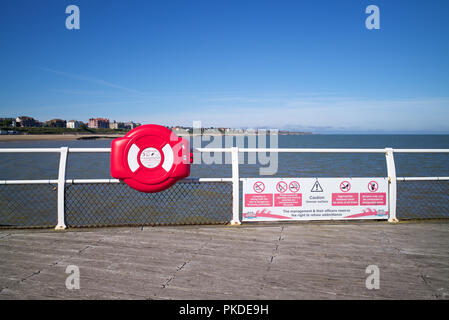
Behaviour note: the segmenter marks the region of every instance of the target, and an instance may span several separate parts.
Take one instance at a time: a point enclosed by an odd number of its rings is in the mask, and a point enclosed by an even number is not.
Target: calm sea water
[[[308,154],[280,153],[277,160],[277,173],[273,176],[282,177],[353,177],[386,176],[386,169],[385,158],[383,154]],[[278,144],[280,148],[381,148],[387,147],[398,148],[449,148],[449,135],[305,135],[301,136],[289,135],[279,136]],[[7,179],[57,179],[59,156],[55,154],[1,154],[0,171],[0,180]],[[449,154],[395,154],[397,176],[449,176]],[[110,178],[109,154],[71,154],[68,159],[67,178],[87,179],[92,178]],[[103,147],[110,147],[111,140],[75,140],[66,141],[0,142],[0,148],[42,148],[67,146],[88,148]],[[231,166],[227,164],[194,164],[191,173],[191,177],[231,177]],[[258,176],[260,167],[267,165],[253,164],[247,164],[248,159],[245,155],[245,163],[240,166],[241,177],[251,177]],[[206,146],[211,142],[205,141],[202,146]],[[273,154],[271,161],[276,161]],[[223,155],[222,162],[226,162]]]

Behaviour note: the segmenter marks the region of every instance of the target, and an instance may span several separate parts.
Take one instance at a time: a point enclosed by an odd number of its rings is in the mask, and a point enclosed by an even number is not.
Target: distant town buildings
[[[26,116],[19,116],[15,118],[0,117],[0,134],[21,134],[29,132],[34,133],[41,133],[66,132],[71,130],[65,130],[62,128],[73,129],[78,129],[77,132],[83,132],[86,128],[86,123],[76,120],[53,119],[43,122],[38,121],[32,117]],[[216,133],[228,135],[249,135],[266,134],[267,129],[261,128],[250,129],[250,128],[243,129],[220,127],[196,128],[184,126],[164,126],[179,135],[191,134],[195,135],[200,134],[216,134]],[[123,132],[134,129],[142,124],[131,121],[127,122],[120,122],[103,118],[90,118],[87,125],[91,129],[105,129],[98,132],[109,132],[106,130],[115,130]],[[280,130],[274,134],[285,135],[297,135],[312,134],[309,132]],[[32,130],[23,129],[21,128],[42,127],[38,129]],[[61,128],[61,130],[50,130],[45,128]]]
[[[71,120],[67,121],[62,119],[55,118],[44,122],[40,122],[32,117],[26,116],[17,116],[19,117],[13,118],[0,117],[0,128],[23,127],[21,128],[30,127],[43,127],[64,128],[75,129],[82,128],[86,125],[81,121],[75,120]],[[135,123],[132,121],[126,122],[118,122],[114,120],[112,121],[106,118],[89,118],[87,125],[88,128],[97,129],[107,129],[120,130],[133,129],[141,125],[140,123]]]
[[[102,128],[109,128],[109,119],[101,118],[90,118],[88,122],[88,127],[91,128],[95,129]]]
[[[16,119],[14,118],[0,118],[0,126],[7,127],[16,127]]]
[[[73,129],[80,128],[82,123],[82,122],[75,120],[69,120],[67,123],[66,127],[69,128]]]
[[[39,122],[33,118],[28,116],[20,116],[16,118],[16,126],[19,127],[36,127],[41,126]]]
[[[66,126],[66,121],[61,119],[53,119],[45,122],[45,126],[48,127],[65,128]]]
[[[190,133],[192,132],[192,128],[184,127],[168,127],[168,128],[176,133]]]
[[[125,129],[126,127],[124,123],[122,122],[116,122],[114,119],[114,121],[109,123],[109,128],[112,129],[118,130],[119,129]]]
[[[125,123],[125,127],[131,129],[133,129],[140,125],[140,124],[135,123],[132,121]]]
[[[9,134],[7,132],[11,131],[11,128],[17,127],[16,131],[20,133],[26,131],[19,128],[34,127],[45,127],[34,131],[39,132],[45,132],[45,128],[56,128],[79,129],[83,130],[87,127],[91,129],[101,129],[125,131],[134,129],[142,124],[131,121],[127,122],[122,122],[105,118],[90,118],[87,123],[75,119],[67,121],[62,119],[55,118],[44,122],[41,122],[29,116],[19,116],[15,118],[0,118],[0,129],[2,130],[2,134]],[[257,134],[265,129],[239,129],[220,127],[198,128],[183,126],[165,126],[169,129],[178,134],[199,134],[197,133],[206,134],[217,132],[223,134]]]

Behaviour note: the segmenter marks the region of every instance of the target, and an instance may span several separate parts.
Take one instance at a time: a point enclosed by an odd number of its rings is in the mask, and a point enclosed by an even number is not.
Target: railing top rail
[[[66,179],[65,182],[67,184],[110,184],[121,183],[122,181],[118,179]],[[55,179],[49,179],[45,180],[0,180],[0,185],[14,185],[37,184],[57,184],[59,180]],[[195,182],[232,182],[232,178],[195,178],[191,177],[178,181],[182,183]],[[398,182],[405,181],[448,181],[449,177],[397,177],[396,179]],[[241,178],[238,180],[243,181],[248,178]]]
[[[238,152],[266,152],[289,153],[385,153],[388,148],[310,148],[238,148]],[[61,152],[61,148],[0,148],[0,153],[57,153]],[[449,149],[390,149],[397,153],[449,153]],[[68,148],[68,152],[73,153],[107,153],[111,152],[111,148]],[[196,151],[203,152],[232,152],[233,148],[195,148]]]
[[[385,153],[388,148],[238,148],[238,152],[275,152],[282,153],[280,152],[291,153]],[[449,149],[396,149],[390,148],[396,153],[449,153]],[[232,148],[196,148],[197,151],[202,152],[232,152]]]
[[[121,183],[123,182],[119,179],[108,178],[110,179],[65,179],[65,184],[110,184]],[[58,184],[58,179],[42,179],[40,180],[0,180],[0,185],[16,185],[39,184]],[[190,177],[177,181],[181,183],[202,182],[232,182],[232,178],[206,178]]]
[[[366,149],[356,148],[352,149],[340,148],[239,148],[238,151],[241,152],[267,152],[290,153],[385,153],[386,149]]]
[[[449,153],[449,149],[394,149],[392,150],[396,153]]]
[[[0,185],[14,185],[35,184],[57,184],[59,180],[55,179],[47,179],[45,180],[0,180]]]
[[[60,153],[62,149],[58,148],[0,148],[0,153]]]
[[[111,148],[69,148],[69,152],[72,153],[107,153],[111,152]]]
[[[449,180],[449,177],[396,177],[397,181],[445,181]]]

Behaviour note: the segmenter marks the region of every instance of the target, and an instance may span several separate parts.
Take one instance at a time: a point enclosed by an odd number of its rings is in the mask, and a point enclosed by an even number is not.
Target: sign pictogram
[[[300,186],[299,182],[295,181],[291,181],[293,182],[290,182],[289,187],[290,191],[294,193],[295,193],[299,192],[300,188]]]
[[[282,181],[281,181],[279,182],[278,182],[276,186],[276,190],[281,193],[284,193],[288,188],[286,182]]]
[[[377,182],[375,181],[370,181],[368,184],[368,190],[371,192],[375,192],[377,191],[379,187]]]
[[[323,192],[323,190],[319,182],[318,183],[318,179],[317,179],[314,184],[311,190],[311,192]]]
[[[254,191],[258,193],[262,193],[265,189],[265,186],[263,182],[259,181],[255,182],[253,187]]]
[[[343,192],[348,192],[351,188],[351,184],[347,181],[342,181],[340,184],[340,190]]]

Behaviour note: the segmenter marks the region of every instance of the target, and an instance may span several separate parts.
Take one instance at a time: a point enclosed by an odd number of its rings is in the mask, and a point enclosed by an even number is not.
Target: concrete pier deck
[[[449,299],[449,221],[420,221],[395,224],[384,222],[312,223],[229,226],[201,226],[74,229],[61,232],[50,230],[0,230],[0,299]],[[70,264],[80,268],[80,289],[68,290],[65,284],[68,275],[65,268]],[[380,272],[380,289],[366,289],[365,282],[367,277],[366,268],[370,265],[377,265]]]

